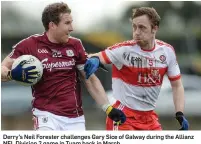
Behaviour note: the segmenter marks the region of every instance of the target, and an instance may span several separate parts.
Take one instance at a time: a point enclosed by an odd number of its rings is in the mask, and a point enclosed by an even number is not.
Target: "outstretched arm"
[[[176,115],[176,119],[177,119],[181,126],[181,129],[179,130],[188,130],[189,128],[189,124],[186,118],[185,119],[183,112],[184,114],[184,90],[183,85],[181,79],[177,79],[179,80],[171,81],[171,83],[173,94],[173,99],[175,107],[176,114],[174,115]]]
[[[105,104],[109,104],[109,102],[106,95],[105,91],[99,79],[93,74],[91,76],[88,80],[85,79],[85,75],[84,71],[80,71],[81,75],[81,77],[88,91],[93,98],[98,104],[99,105],[101,106]]]
[[[104,89],[99,79],[93,74],[91,75],[89,79],[87,79],[85,78],[85,74],[83,70],[79,72],[81,72],[81,77],[85,84],[88,91],[95,101],[102,107],[103,111],[105,111],[109,118],[116,122],[116,123],[121,124],[125,122],[126,121],[126,117],[124,113],[120,110],[112,107],[109,103],[109,101],[106,94]]]
[[[98,53],[88,55],[88,58],[85,64],[84,69],[84,70],[86,74],[86,79],[87,79],[94,73],[99,69],[97,68],[100,68],[107,72],[109,71],[105,68],[104,64],[109,64],[107,63],[106,62],[101,53],[101,52]]]

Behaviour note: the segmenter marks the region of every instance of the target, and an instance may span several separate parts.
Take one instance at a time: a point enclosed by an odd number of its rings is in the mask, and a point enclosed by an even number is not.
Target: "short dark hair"
[[[60,21],[60,14],[65,13],[71,13],[71,10],[66,3],[61,2],[59,3],[54,3],[46,6],[43,11],[42,16],[42,22],[44,27],[46,31],[49,29],[48,24],[49,26],[49,22],[55,22],[53,23],[58,24]]]
[[[147,15],[152,24],[152,26],[159,26],[161,18],[160,17],[154,8],[148,7],[139,7],[141,8],[137,8],[133,9],[132,20],[137,17],[144,15]]]

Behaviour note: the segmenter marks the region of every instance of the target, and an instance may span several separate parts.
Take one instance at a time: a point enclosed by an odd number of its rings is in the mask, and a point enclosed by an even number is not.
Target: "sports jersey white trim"
[[[84,65],[86,64],[78,64],[80,65],[76,65],[77,69],[81,71],[82,70],[84,70]]]
[[[24,41],[32,37],[37,37],[45,35],[43,34],[45,33],[41,34],[34,34],[28,37],[23,39],[13,46],[12,48],[15,49],[15,47]]]
[[[23,41],[27,40],[32,37],[37,37],[45,35],[43,34],[45,33],[41,34],[34,34],[28,37],[23,39],[16,44],[12,47],[13,51],[12,49],[11,53],[7,56],[12,57],[13,56],[16,46],[23,42]]]

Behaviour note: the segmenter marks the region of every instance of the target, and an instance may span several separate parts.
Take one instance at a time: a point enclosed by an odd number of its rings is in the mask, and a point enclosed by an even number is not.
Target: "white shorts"
[[[32,110],[33,114],[34,128],[34,130],[86,130],[85,125],[85,119],[84,115],[74,118],[70,118],[62,116],[59,116],[52,113],[46,111],[42,111],[36,108],[33,108]]]

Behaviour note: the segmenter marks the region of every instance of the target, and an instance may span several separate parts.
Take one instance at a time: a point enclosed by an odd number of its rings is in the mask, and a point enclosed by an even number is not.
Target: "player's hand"
[[[106,113],[110,119],[113,119],[111,120],[115,121],[115,125],[119,125],[123,124],[126,120],[126,116],[121,110],[114,108],[111,106],[109,106],[106,111]]]
[[[178,130],[188,130],[189,128],[189,124],[186,118],[185,118],[183,113],[181,112],[177,112],[176,114],[176,118],[181,126],[182,127]]]
[[[39,76],[37,76],[38,72],[35,70],[33,69],[37,68],[35,66],[31,66],[26,68],[22,68],[23,65],[27,63],[26,62],[25,60],[21,62],[16,66],[16,67],[8,72],[8,77],[10,80],[14,80],[26,83],[32,83],[32,82],[28,80],[35,79]]]
[[[89,58],[88,58],[85,64],[84,69],[84,70],[86,74],[86,79],[88,79],[91,75],[97,71],[100,66],[103,70],[108,71],[104,66],[101,62],[100,64],[100,60],[98,56],[93,56]]]

